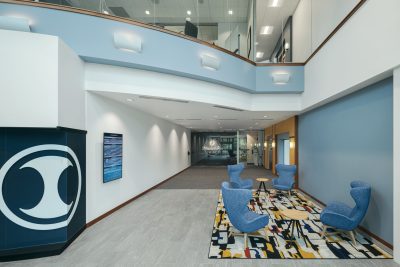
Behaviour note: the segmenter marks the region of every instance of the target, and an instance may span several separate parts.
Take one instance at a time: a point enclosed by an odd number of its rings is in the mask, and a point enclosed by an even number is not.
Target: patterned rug
[[[358,233],[356,235],[357,246],[354,246],[350,238],[344,233],[338,233],[328,232],[327,239],[322,239],[319,233],[322,233],[322,224],[318,218],[322,209],[297,191],[293,191],[291,198],[285,193],[274,190],[269,190],[269,194],[261,193],[258,198],[253,191],[253,199],[249,205],[250,209],[260,214],[268,214],[270,218],[266,233],[261,229],[258,233],[263,236],[267,235],[267,238],[257,237],[249,237],[248,245],[249,249],[245,252],[244,247],[244,240],[243,236],[229,236],[229,231],[238,232],[230,223],[229,219],[225,212],[221,194],[220,192],[213,229],[209,254],[209,258],[253,258],[296,259],[305,258],[303,259],[322,258],[328,259],[379,258],[392,258],[392,256],[381,249],[370,240]],[[291,240],[291,234],[288,229],[289,221],[282,217],[280,210],[289,209],[293,208],[308,212],[310,219],[300,221],[303,234],[294,231],[295,240]]]

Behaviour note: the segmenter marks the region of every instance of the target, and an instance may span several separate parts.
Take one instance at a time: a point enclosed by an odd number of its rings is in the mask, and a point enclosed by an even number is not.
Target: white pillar
[[[394,224],[393,234],[394,232],[393,241],[393,246],[394,260],[398,263],[400,263],[400,202],[400,68],[394,69],[393,78],[393,180],[393,213]]]

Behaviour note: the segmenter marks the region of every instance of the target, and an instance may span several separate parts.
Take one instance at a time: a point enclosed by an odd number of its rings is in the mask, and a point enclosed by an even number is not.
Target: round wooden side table
[[[307,247],[308,246],[303,232],[301,227],[300,220],[306,220],[310,217],[309,216],[307,211],[302,211],[294,209],[287,209],[285,210],[279,211],[282,215],[290,220],[289,225],[287,229],[291,232],[291,241],[294,242],[295,240],[294,232],[294,228],[296,227],[297,233],[299,238],[300,238],[300,234],[304,241]]]
[[[264,191],[267,195],[268,193],[268,192],[266,188],[265,182],[267,182],[271,180],[272,179],[264,177],[262,178],[256,178],[256,182],[257,181],[259,182],[259,186],[256,192],[257,195],[259,196],[262,189],[262,187]]]

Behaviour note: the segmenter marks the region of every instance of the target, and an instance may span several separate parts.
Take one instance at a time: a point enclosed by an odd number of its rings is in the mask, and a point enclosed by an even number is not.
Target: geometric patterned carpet
[[[266,233],[263,228],[257,233],[265,237],[248,237],[248,250],[244,251],[244,240],[243,236],[229,235],[229,231],[238,232],[230,223],[224,208],[221,194],[220,192],[210,245],[209,258],[249,258],[254,259],[259,258],[282,259],[349,259],[372,258],[392,258],[392,256],[381,249],[370,240],[358,233],[356,235],[357,246],[354,246],[351,240],[346,233],[336,233],[327,231],[327,239],[321,238],[322,224],[319,219],[321,208],[298,191],[293,190],[290,197],[285,193],[270,189],[268,194],[261,193],[259,197],[255,195],[255,191],[253,191],[253,198],[249,205],[250,209],[260,214],[268,214],[270,218],[268,226],[266,228]],[[289,221],[280,215],[280,210],[293,209],[307,211],[309,215],[309,219],[300,221],[302,233],[294,230],[295,241],[291,239],[291,234],[288,228]]]

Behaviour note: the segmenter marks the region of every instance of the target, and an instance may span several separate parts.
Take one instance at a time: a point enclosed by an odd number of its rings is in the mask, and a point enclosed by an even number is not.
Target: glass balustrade
[[[360,0],[50,0],[45,2],[91,10],[105,14],[131,19],[194,38],[225,49],[235,54],[259,63],[304,63],[351,11],[359,4]]]

